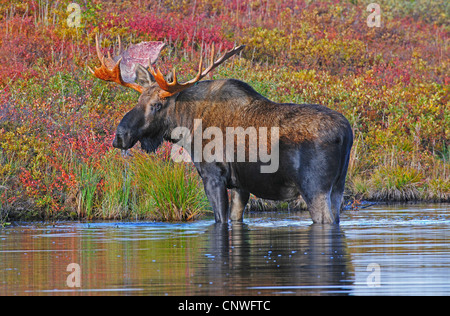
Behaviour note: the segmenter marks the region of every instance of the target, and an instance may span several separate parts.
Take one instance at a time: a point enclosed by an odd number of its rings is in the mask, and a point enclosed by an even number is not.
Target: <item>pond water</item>
[[[0,228],[0,295],[260,295],[450,295],[450,205],[446,204],[394,206],[377,205],[356,211],[346,211],[342,213],[340,225],[312,225],[308,214],[304,212],[248,213],[243,224],[217,225],[210,219],[189,223],[109,222],[82,223],[76,222],[60,222],[51,224],[29,223]]]

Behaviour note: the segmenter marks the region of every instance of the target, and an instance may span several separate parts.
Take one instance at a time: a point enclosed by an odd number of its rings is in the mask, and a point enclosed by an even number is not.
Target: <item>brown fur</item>
[[[186,126],[192,128],[192,122],[185,119],[202,119],[203,130],[211,126],[219,127],[225,136],[226,127],[255,127],[258,132],[260,127],[268,127],[268,144],[270,144],[270,127],[278,127],[280,141],[299,144],[321,138],[327,141],[336,141],[327,135],[335,135],[335,131],[347,124],[345,118],[340,114],[320,105],[314,105],[278,104],[267,99],[258,94],[250,86],[234,80],[218,80],[204,83],[208,85],[208,92],[202,93],[194,87],[184,93],[177,99],[175,113],[183,113],[178,122],[178,126]],[[223,95],[227,93],[222,91],[225,85],[231,85],[235,90],[232,95]]]

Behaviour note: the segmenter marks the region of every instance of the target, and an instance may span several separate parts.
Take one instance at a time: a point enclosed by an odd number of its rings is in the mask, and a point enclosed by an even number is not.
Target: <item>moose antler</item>
[[[96,67],[94,71],[89,67],[88,67],[92,74],[98,78],[107,81],[113,81],[123,86],[131,88],[141,93],[142,93],[144,89],[141,85],[134,83],[135,77],[135,68],[137,63],[141,64],[146,67],[155,62],[159,55],[165,44],[161,42],[142,42],[136,45],[131,45],[127,50],[122,51],[120,36],[118,39],[119,47],[116,56],[112,57],[108,51],[108,57],[106,57],[101,53],[98,37],[96,34],[96,49],[97,55],[101,63],[101,67]]]
[[[112,81],[117,83],[123,86],[131,88],[141,93],[143,92],[143,87],[137,84],[129,82],[125,82],[122,78],[121,74],[120,65],[122,58],[121,56],[116,63],[108,51],[108,58],[105,58],[101,52],[99,42],[96,34],[96,49],[97,55],[101,62],[101,67],[95,67],[95,70],[93,70],[89,67],[88,67],[92,74],[98,78],[107,81]],[[120,36],[119,39],[119,55],[121,52],[121,47]]]
[[[178,83],[176,75],[175,68],[173,70],[173,81],[169,83],[165,79],[159,68],[155,71],[152,65],[150,65],[149,69],[155,80],[159,86],[163,91],[160,92],[160,97],[165,98],[169,97],[190,87],[198,82],[210,72],[225,61],[234,55],[240,52],[246,45],[243,45],[236,47],[224,54],[224,55],[214,62],[215,49],[213,44],[211,52],[211,59],[210,66],[202,72],[203,64],[203,55],[200,59],[199,66],[199,70],[196,77],[184,83]]]

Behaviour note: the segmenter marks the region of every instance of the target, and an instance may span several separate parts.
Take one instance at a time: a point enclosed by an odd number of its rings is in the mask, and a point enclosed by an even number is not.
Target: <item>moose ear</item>
[[[137,64],[136,69],[136,77],[135,82],[140,85],[146,88],[150,86],[154,83],[155,83],[155,80],[151,73],[143,66],[141,64]]]

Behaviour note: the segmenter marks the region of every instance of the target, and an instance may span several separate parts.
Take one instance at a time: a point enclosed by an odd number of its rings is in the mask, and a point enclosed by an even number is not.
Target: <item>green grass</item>
[[[162,221],[189,221],[199,218],[210,209],[201,181],[191,164],[169,162],[157,154],[148,155],[138,150],[133,150],[127,155],[121,155],[118,150],[110,149],[97,167],[90,167],[86,165],[80,165],[77,175],[79,182],[78,198],[76,202],[79,217],[88,218],[117,219],[129,218]]]
[[[147,218],[153,218],[162,219],[166,221],[187,221],[192,220],[200,216],[203,212],[209,208],[209,204],[205,195],[200,178],[194,173],[191,165],[182,162],[178,163],[170,161],[162,161],[156,158],[155,155],[148,156],[137,152],[130,163],[130,169],[136,182],[136,188],[140,193],[136,199],[135,212]],[[143,204],[142,199],[147,200]]]
[[[400,167],[382,167],[376,170],[373,175],[371,181],[373,181],[371,190],[375,191],[369,193],[371,198],[377,200],[404,201],[418,200],[421,194],[421,185],[423,181],[423,175],[415,169],[411,168]]]
[[[101,173],[95,168],[89,165],[85,164],[81,164],[79,167],[77,176],[79,180],[78,182],[79,186],[79,193],[78,214],[80,217],[91,218],[94,216],[94,211],[97,209],[95,204],[99,197],[96,193],[97,191],[97,187],[100,181],[101,177]]]

